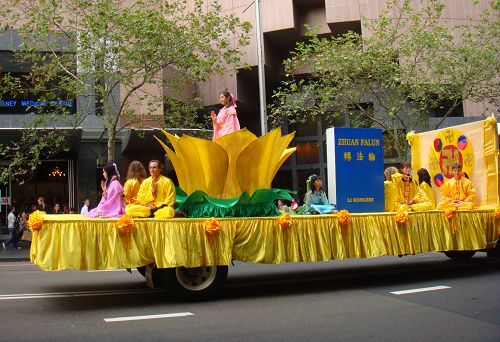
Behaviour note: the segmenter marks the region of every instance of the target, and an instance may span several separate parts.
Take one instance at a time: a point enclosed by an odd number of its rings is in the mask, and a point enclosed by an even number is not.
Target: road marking
[[[30,263],[21,263],[17,264],[0,264],[0,267],[20,267],[31,266],[35,266],[34,264]]]
[[[452,287],[446,286],[433,286],[435,287],[430,287],[414,289],[398,291],[389,292],[392,294],[397,295],[401,295],[415,293],[426,292],[440,290],[449,289]]]
[[[32,299],[58,298],[71,297],[83,297],[100,296],[119,295],[135,293],[138,294],[145,293],[160,292],[163,290],[143,289],[132,289],[130,290],[113,290],[91,291],[72,292],[44,293],[14,294],[0,295],[0,300],[9,300]]]
[[[189,312],[181,312],[179,313],[162,314],[152,315],[134,316],[124,317],[108,318],[104,318],[104,321],[109,323],[110,322],[122,322],[126,321],[145,320],[152,319],[169,318],[182,317],[195,315],[193,313]]]

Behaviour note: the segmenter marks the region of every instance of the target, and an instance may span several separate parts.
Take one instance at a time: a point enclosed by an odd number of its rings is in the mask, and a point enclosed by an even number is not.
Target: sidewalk
[[[16,249],[12,247],[12,244],[8,246],[6,250],[4,250],[0,243],[0,261],[29,261],[30,259],[30,248],[27,242],[23,241],[19,242],[18,246],[20,246],[21,250]]]

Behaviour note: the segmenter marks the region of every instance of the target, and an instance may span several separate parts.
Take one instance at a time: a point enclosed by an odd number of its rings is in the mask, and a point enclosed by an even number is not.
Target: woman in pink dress
[[[101,183],[101,187],[103,191],[102,197],[97,207],[91,210],[86,215],[87,217],[100,218],[114,218],[124,216],[124,205],[122,201],[122,197],[124,192],[121,184],[120,183],[120,177],[115,163],[111,163],[104,166],[103,171],[103,175],[104,179]]]
[[[211,117],[214,131],[213,140],[214,141],[227,134],[240,130],[240,125],[237,117],[236,106],[235,100],[233,95],[227,91],[221,91],[219,99],[220,103],[223,107],[216,116],[214,111],[211,112]]]

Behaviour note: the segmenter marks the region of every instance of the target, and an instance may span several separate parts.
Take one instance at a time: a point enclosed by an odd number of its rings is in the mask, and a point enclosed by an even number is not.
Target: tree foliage
[[[291,122],[303,122],[307,117],[322,115],[326,121],[332,123],[348,115],[352,122],[361,121],[370,126],[383,128],[400,160],[405,161],[407,153],[404,137],[408,131],[425,127],[432,109],[439,108],[445,113],[436,128],[466,100],[478,102],[486,101],[499,105],[500,88],[498,82],[500,55],[500,1],[492,1],[480,19],[451,27],[448,21],[443,19],[444,4],[440,1],[392,0],[377,20],[371,21],[363,20],[364,35],[351,32],[336,37],[321,38],[311,29],[308,42],[298,43],[290,58],[283,61],[287,78],[275,92],[271,112],[272,121],[278,124],[285,119]]]
[[[179,104],[189,100],[176,95],[187,85],[207,80],[214,74],[232,72],[240,62],[241,47],[248,44],[249,23],[240,21],[236,16],[221,14],[221,6],[217,3],[206,4],[201,0],[142,0],[127,2],[115,0],[84,1],[80,0],[9,0],[10,4],[4,8],[13,10],[7,17],[12,18],[9,28],[18,32],[22,40],[21,47],[12,47],[21,62],[31,67],[29,73],[23,76],[28,82],[5,75],[5,80],[0,87],[16,96],[28,93],[47,104],[63,99],[78,99],[77,113],[73,114],[62,108],[50,108],[49,104],[41,108],[31,108],[39,113],[30,127],[57,127],[67,119],[67,125],[77,127],[89,116],[101,117],[108,140],[108,162],[115,159],[115,134],[125,126],[142,127],[155,120],[164,125],[183,127],[187,125],[197,126],[196,109],[193,103],[184,107]],[[159,110],[164,102],[177,104],[167,106],[172,111],[178,109],[183,111],[165,115]],[[140,116],[136,113],[138,102],[152,115]]]

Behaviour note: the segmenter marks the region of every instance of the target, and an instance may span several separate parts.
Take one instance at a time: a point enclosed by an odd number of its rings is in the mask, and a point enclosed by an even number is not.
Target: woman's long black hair
[[[107,177],[108,177],[106,181],[106,188],[108,188],[113,178],[113,176],[116,176],[117,179],[120,180],[120,175],[119,175],[115,164],[113,163],[107,163],[103,168],[105,172],[106,170]]]
[[[424,168],[420,168],[417,172],[419,183],[420,185],[422,182],[426,182],[431,188],[432,186],[431,181],[431,177],[428,171]]]

